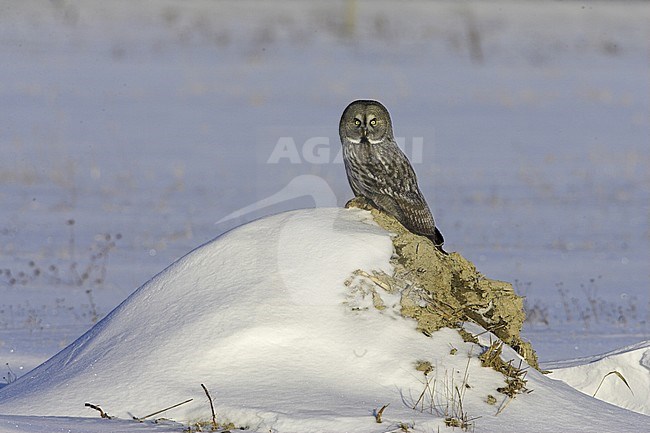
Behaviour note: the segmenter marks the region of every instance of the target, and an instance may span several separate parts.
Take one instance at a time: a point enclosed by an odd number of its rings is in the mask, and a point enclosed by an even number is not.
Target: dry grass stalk
[[[634,396],[634,394],[630,386],[627,381],[621,373],[615,370],[611,371],[605,375],[604,375],[599,384],[592,397],[595,397],[597,393],[601,387],[605,379],[609,376],[613,374],[620,378],[630,391]]]
[[[450,375],[446,370],[442,391],[437,389],[438,382],[436,377],[430,377],[429,374],[433,369],[429,362],[419,360],[416,364],[416,369],[424,373],[423,389],[414,405],[412,407],[414,410],[427,411],[444,419],[445,425],[449,427],[458,427],[465,431],[471,429],[474,425],[473,421],[479,417],[470,418],[464,410],[463,403],[465,390],[471,388],[468,382],[469,378],[469,368],[471,357],[471,351],[468,360],[461,385],[454,384],[454,376],[453,371]]]
[[[383,405],[380,409],[380,410],[375,413],[375,418],[377,423],[381,423],[383,422],[382,417],[384,410],[391,404],[389,403],[385,405]]]

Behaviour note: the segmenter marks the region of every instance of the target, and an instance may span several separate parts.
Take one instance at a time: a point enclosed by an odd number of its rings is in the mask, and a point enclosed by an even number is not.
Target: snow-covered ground
[[[545,366],[552,370],[551,377],[562,380],[580,391],[619,406],[650,415],[650,394],[644,391],[650,389],[650,341],[646,341],[626,347],[601,355],[552,363]]]
[[[645,416],[608,405],[528,368],[524,393],[507,396],[497,390],[507,384],[504,376],[489,367],[482,366],[479,356],[495,337],[475,324],[465,329],[479,337],[483,346],[465,341],[455,329],[441,329],[429,337],[416,330],[416,321],[402,317],[399,296],[377,289],[387,309],[376,310],[352,277],[354,270],[392,272],[389,260],[394,253],[390,235],[372,221],[370,212],[355,209],[323,208],[284,213],[249,223],[191,252],[146,283],[87,333],[42,365],[0,390],[1,421],[8,427],[22,417],[89,417],[88,401],[120,419],[151,418],[146,415],[183,402],[159,415],[185,425],[211,419],[211,410],[201,384],[211,391],[219,423],[262,432],[376,432],[399,431],[428,432],[446,428],[451,420],[464,424],[456,427],[477,432],[508,431],[634,432],[649,419]],[[638,399],[648,400],[647,381],[633,384]],[[504,358],[518,363],[520,359],[512,349],[504,351]],[[112,423],[98,418],[94,428],[109,430]],[[381,422],[374,415],[383,408]]]
[[[381,99],[391,111],[397,136],[402,137],[450,249],[460,251],[489,276],[513,282],[519,293],[526,295],[530,319],[524,330],[544,362],[591,356],[648,340],[650,234],[650,6],[645,2],[490,2],[392,3],[353,1],[331,2],[18,2],[2,1],[0,7],[0,270],[0,366],[7,381],[12,381],[68,345],[148,279],[193,248],[242,223],[283,210],[314,206],[340,206],[351,196],[340,161],[337,128],[340,113],[350,100],[362,97]],[[214,224],[236,210],[252,208],[237,218]]]

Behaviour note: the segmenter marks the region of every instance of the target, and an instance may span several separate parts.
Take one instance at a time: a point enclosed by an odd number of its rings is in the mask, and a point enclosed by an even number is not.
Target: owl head
[[[380,102],[372,100],[356,100],[349,104],[342,114],[339,126],[339,132],[342,142],[351,142],[356,144],[364,142],[372,144],[379,144],[389,140],[393,140],[392,124],[388,110]]]

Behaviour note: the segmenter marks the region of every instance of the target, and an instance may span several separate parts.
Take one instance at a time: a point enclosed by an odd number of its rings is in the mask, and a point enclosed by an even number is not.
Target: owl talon
[[[370,210],[374,209],[374,207],[368,200],[363,197],[355,197],[351,199],[345,204],[345,208],[349,208],[353,207],[361,209],[370,211]]]

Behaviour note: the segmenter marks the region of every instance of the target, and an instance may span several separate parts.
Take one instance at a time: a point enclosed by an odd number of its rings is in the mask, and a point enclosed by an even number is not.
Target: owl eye
[[[354,124],[355,126],[359,126],[361,125],[361,121],[358,119],[354,119]]]
[[[377,119],[372,119],[369,123],[370,125],[374,127],[375,126],[377,125]]]

